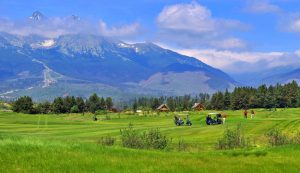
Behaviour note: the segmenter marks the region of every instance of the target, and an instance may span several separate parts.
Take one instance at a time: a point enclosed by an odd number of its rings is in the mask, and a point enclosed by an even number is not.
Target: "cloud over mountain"
[[[38,12],[34,12],[32,16],[24,20],[12,20],[5,18],[0,18],[0,32],[6,32],[12,34],[20,35],[24,36],[33,34],[34,35],[38,35],[52,38],[67,34],[77,34],[81,33],[86,34],[93,34],[103,36],[115,37],[122,38],[131,37],[139,33],[141,29],[140,23],[134,23],[126,25],[114,26],[108,26],[104,21],[100,20],[97,22],[93,22],[86,19],[81,19],[77,16],[73,15],[66,17],[56,17],[46,18],[42,13]]]
[[[166,40],[168,42],[174,42],[182,46],[190,47],[203,46],[207,46],[221,48],[229,48],[227,49],[236,48],[244,48],[247,44],[242,40],[233,36],[233,31],[239,31],[244,30],[249,27],[237,20],[230,19],[214,18],[210,10],[204,6],[201,5],[196,2],[193,2],[189,4],[177,4],[165,7],[160,13],[157,18],[157,24],[160,30],[159,36]]]
[[[209,49],[202,50],[194,49],[184,49],[176,51],[185,55],[196,57],[200,60],[208,64],[213,65],[218,68],[220,68],[230,73],[242,73],[251,71],[252,72],[256,72],[274,68],[283,66],[300,65],[300,59],[299,52],[292,53],[282,52],[236,52],[227,50],[221,51],[223,50]]]

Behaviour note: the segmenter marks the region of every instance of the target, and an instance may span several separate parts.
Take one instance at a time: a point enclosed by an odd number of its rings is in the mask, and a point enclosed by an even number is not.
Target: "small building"
[[[159,106],[156,110],[160,112],[168,112],[169,110],[169,106],[168,108],[167,104],[163,104]]]
[[[120,111],[118,109],[113,107],[113,108],[110,109],[111,112],[116,113]]]
[[[203,105],[200,103],[195,103],[192,108],[193,110],[198,111],[203,111],[205,109]]]

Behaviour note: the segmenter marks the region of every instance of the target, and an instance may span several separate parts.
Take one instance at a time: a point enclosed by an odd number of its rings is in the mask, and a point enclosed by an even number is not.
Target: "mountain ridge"
[[[169,95],[196,94],[200,92],[207,92],[209,93],[221,90],[229,89],[239,84],[228,75],[220,70],[210,66],[195,58],[182,55],[170,50],[162,48],[152,43],[141,43],[129,44],[119,40],[94,35],[80,34],[73,34],[63,35],[57,38],[47,38],[33,35],[27,36],[18,36],[2,33],[0,36],[0,50],[0,70],[2,73],[0,80],[3,85],[0,89],[1,93],[6,93],[10,91],[18,90],[19,94],[5,94],[0,96],[5,97],[15,97],[15,95],[27,94],[28,88],[40,88],[47,93],[47,88],[56,86],[59,87],[62,83],[66,88],[80,84],[80,86],[88,85],[92,88],[97,85],[106,86],[106,88],[114,88],[122,92],[131,94],[152,95],[163,93]],[[69,94],[83,94],[87,95],[95,89],[80,93],[69,91]],[[170,78],[169,83],[164,82],[166,78]],[[15,67],[9,66],[11,64],[16,64]],[[52,98],[55,93],[48,95]],[[144,81],[148,81],[146,86]]]

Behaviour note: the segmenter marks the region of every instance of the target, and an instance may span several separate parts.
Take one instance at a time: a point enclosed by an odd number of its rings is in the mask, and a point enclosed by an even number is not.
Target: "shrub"
[[[121,134],[121,138],[122,144],[124,147],[140,149],[159,149],[161,150],[167,148],[169,141],[166,136],[162,135],[160,131],[157,129],[151,129],[151,130],[140,133],[134,129],[132,124],[129,124],[129,127],[122,130],[120,130]]]
[[[73,113],[79,113],[79,109],[77,105],[73,106],[72,105],[70,112]]]
[[[11,109],[11,105],[7,103],[5,103],[0,101],[0,109],[3,110],[10,110]]]
[[[103,137],[97,142],[103,145],[109,146],[113,146],[115,143],[116,139],[112,137],[108,136],[104,137]]]
[[[139,133],[134,129],[132,124],[129,124],[129,127],[122,130],[120,130],[121,136],[122,145],[125,147],[132,148],[140,149],[144,148],[143,142],[141,137]]]
[[[292,139],[293,144],[300,144],[300,132],[299,130],[293,138],[293,141]]]
[[[231,129],[226,128],[225,130],[222,138],[218,140],[217,147],[219,149],[226,149],[243,148],[251,146],[249,140],[244,137],[241,133],[242,129],[241,124],[238,124],[236,129],[231,130]]]
[[[288,144],[288,140],[289,142],[287,135],[283,134],[279,129],[275,128],[274,128],[270,130],[265,134],[267,136],[269,144],[273,146],[278,146],[286,144]]]
[[[108,115],[106,115],[105,118],[105,120],[111,120],[111,117]]]
[[[159,129],[152,129],[147,132],[144,132],[144,135],[142,136],[145,147],[145,148],[158,149],[165,149],[168,145],[168,141],[167,137],[160,133]]]

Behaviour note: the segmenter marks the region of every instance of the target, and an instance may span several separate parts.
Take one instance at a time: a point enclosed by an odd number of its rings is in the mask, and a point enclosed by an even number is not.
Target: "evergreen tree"
[[[107,97],[105,101],[107,109],[108,110],[112,110],[113,106],[113,102],[111,97]]]
[[[36,113],[45,114],[47,114],[51,112],[51,106],[50,102],[46,101],[47,102],[39,103],[36,108]]]
[[[76,101],[74,96],[68,96],[63,99],[65,111],[66,113],[70,113],[71,112],[71,108],[76,105]]]
[[[159,100],[158,98],[154,98],[153,101],[151,108],[152,106],[152,110],[156,110],[160,105]]]
[[[214,94],[213,95],[211,101],[211,106],[213,109],[220,110],[224,109],[225,105],[224,107],[224,96],[222,92],[218,92]]]
[[[87,102],[87,105],[88,109],[91,113],[95,113],[96,111],[101,109],[100,104],[100,99],[97,94],[94,93],[94,94],[90,96]]]
[[[56,98],[55,98],[52,104],[52,111],[57,114],[64,113],[66,113],[66,111],[64,107],[64,101],[62,97],[58,97]]]
[[[101,97],[99,106],[99,110],[106,110],[107,108],[105,100],[103,97]]]
[[[230,109],[231,103],[231,96],[228,90],[226,89],[225,93],[224,94],[224,109],[226,110]]]
[[[83,99],[84,98],[78,97],[76,99],[76,104],[78,108],[78,112],[80,113],[84,113],[85,109],[86,108],[85,103]]]
[[[176,105],[175,106],[175,102],[173,98],[174,97],[169,97],[167,100],[167,104],[171,112],[172,110],[172,112],[175,111]]]
[[[135,114],[136,113],[138,105],[137,102],[137,100],[135,100],[132,106],[132,110]]]
[[[24,96],[19,98],[13,103],[12,109],[14,112],[31,113],[32,113],[33,109],[33,102],[31,97],[28,96]]]

